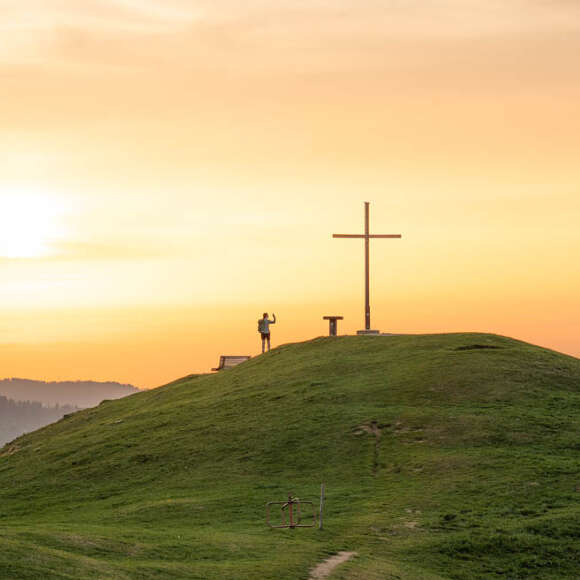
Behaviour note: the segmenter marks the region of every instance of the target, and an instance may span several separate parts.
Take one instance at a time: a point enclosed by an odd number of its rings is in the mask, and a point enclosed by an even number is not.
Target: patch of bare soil
[[[327,578],[337,566],[348,561],[358,554],[355,552],[349,552],[343,551],[329,558],[312,569],[310,573],[309,580],[317,580]]]
[[[0,457],[9,456],[14,454],[21,450],[20,449],[18,445],[9,445],[9,446],[5,448],[1,453],[0,451]]]

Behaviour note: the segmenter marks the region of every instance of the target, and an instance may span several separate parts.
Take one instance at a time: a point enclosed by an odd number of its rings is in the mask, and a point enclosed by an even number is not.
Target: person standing
[[[262,318],[258,320],[258,331],[261,335],[262,347],[262,352],[263,354],[267,343],[267,350],[270,351],[270,330],[269,326],[276,323],[276,316],[273,312],[273,320],[268,319],[268,313],[264,313]]]

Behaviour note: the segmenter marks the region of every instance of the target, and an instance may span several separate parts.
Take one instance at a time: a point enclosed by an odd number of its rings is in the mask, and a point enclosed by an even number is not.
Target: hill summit
[[[39,431],[17,439],[0,451],[0,578],[218,579],[306,579],[314,565],[340,551],[356,552],[357,556],[334,570],[332,579],[571,578],[576,575],[578,524],[578,423],[580,360],[508,338],[483,333],[415,336],[325,338],[281,347],[222,373],[189,378],[76,413]],[[265,526],[265,503],[294,495],[316,501],[321,481],[327,485],[326,529],[272,530]]]

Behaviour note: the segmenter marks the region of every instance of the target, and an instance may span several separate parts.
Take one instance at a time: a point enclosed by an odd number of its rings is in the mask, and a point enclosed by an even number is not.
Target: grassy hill
[[[479,333],[423,336],[326,338],[281,347],[224,373],[189,378],[71,415],[55,424],[16,440],[0,451],[0,579],[96,578],[101,579],[306,579],[312,566],[339,550],[357,551],[358,557],[333,571],[332,579],[384,579],[577,578],[579,436],[580,360],[507,338]],[[272,530],[265,527],[265,502],[284,499],[288,492],[316,502],[321,481],[327,485],[326,529]]]

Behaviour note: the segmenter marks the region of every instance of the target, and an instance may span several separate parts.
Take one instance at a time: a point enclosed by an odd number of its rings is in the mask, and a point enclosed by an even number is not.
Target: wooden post
[[[293,500],[292,495],[289,494],[288,498],[289,516],[289,522],[290,528],[294,528],[295,526],[294,521],[293,504]]]
[[[323,482],[321,485],[320,505],[319,520],[319,530],[323,530],[323,513],[325,497],[325,486]]]
[[[325,320],[329,320],[329,336],[337,336],[337,321],[339,320],[343,320],[343,316],[324,316],[323,319]]]
[[[371,330],[370,307],[370,271],[369,248],[369,228],[369,202],[365,202],[365,268],[365,330]]]

